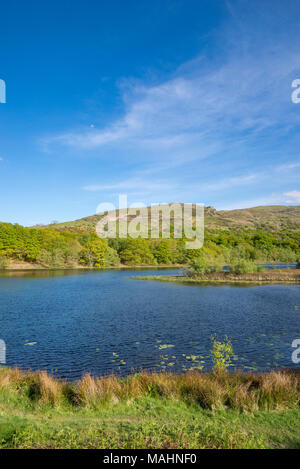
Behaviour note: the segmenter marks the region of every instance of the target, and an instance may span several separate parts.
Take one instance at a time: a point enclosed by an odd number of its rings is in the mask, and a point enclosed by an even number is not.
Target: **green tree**
[[[152,253],[150,247],[150,241],[142,238],[137,238],[135,239],[127,239],[124,248],[120,252],[120,258],[122,262],[128,265],[137,265],[154,264],[154,257]]]
[[[85,244],[81,252],[80,259],[81,263],[97,268],[101,268],[105,267],[105,259],[107,248],[107,244],[105,240],[98,238],[92,239]]]
[[[163,239],[161,240],[156,240],[152,242],[152,251],[155,258],[158,264],[172,264],[177,262],[177,244],[176,240],[172,239]]]
[[[9,262],[6,256],[0,256],[0,270],[3,270],[7,268],[9,263]]]
[[[66,266],[70,267],[74,267],[78,264],[79,260],[80,253],[82,249],[82,248],[79,242],[75,239],[67,239],[67,243],[64,254]]]
[[[108,267],[116,266],[120,265],[120,258],[116,250],[109,246],[108,245],[105,255],[105,266]]]

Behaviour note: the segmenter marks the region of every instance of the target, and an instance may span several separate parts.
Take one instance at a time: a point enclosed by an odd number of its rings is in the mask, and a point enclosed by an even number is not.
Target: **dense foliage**
[[[48,229],[27,228],[16,224],[0,223],[0,268],[6,268],[9,260],[36,263],[46,267],[74,267],[79,265],[100,268],[119,265],[121,263],[127,265],[192,264],[199,273],[203,273],[209,269],[216,269],[220,265],[229,264],[239,269],[247,269],[247,262],[280,262],[297,263],[300,258],[300,231],[291,231],[285,230],[269,232],[248,229],[230,230],[207,230],[205,234],[205,241],[203,249],[199,250],[185,249],[185,239],[150,239],[134,238],[102,240],[94,233],[81,233],[59,232]]]

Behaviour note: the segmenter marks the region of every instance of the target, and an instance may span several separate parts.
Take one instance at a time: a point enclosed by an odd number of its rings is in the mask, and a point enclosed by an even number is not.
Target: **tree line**
[[[185,249],[185,239],[168,239],[118,238],[107,240],[100,239],[95,233],[81,233],[59,232],[49,229],[28,228],[17,224],[0,223],[0,268],[8,265],[9,260],[36,263],[48,268],[71,268],[79,265],[96,268],[101,268],[121,265],[146,265],[187,264],[192,263],[199,257],[205,257],[208,262],[231,263],[236,260],[248,260],[254,262],[280,262],[295,263],[300,259],[300,231],[292,231],[284,230],[269,232],[247,229],[225,230],[206,230],[204,246],[202,250]]]

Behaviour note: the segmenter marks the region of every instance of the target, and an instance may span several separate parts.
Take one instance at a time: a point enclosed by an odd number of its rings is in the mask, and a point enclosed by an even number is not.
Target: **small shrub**
[[[199,277],[203,276],[208,273],[215,272],[221,270],[221,264],[215,259],[207,259],[207,258],[204,252],[201,252],[201,253],[198,257],[194,258],[189,267],[187,274],[192,277]]]
[[[239,274],[243,274],[261,272],[264,270],[263,267],[257,265],[251,261],[243,259],[242,259],[238,261],[238,262],[230,264],[230,272],[237,275]]]
[[[7,257],[5,256],[0,256],[0,270],[3,270],[7,268],[9,263]]]
[[[213,365],[214,363],[214,371],[218,373],[226,372],[227,368],[231,365],[231,358],[233,354],[233,350],[231,342],[226,335],[225,342],[221,342],[216,339],[216,336],[211,336],[212,344],[212,352],[211,350]]]
[[[299,406],[299,397],[298,384],[296,378],[292,375],[279,371],[271,371],[270,373],[262,375],[261,380],[261,386],[259,400],[259,406],[261,409],[270,410],[275,409],[280,410],[288,408],[294,408]]]
[[[51,376],[47,374],[44,370],[38,373],[38,382],[40,397],[43,403],[53,405],[59,402],[62,394],[61,389],[60,383]]]

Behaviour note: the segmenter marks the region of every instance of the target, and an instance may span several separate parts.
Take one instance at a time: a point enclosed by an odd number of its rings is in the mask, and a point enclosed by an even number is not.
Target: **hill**
[[[260,229],[264,229],[268,231],[285,229],[292,230],[300,229],[300,206],[291,206],[274,205],[270,206],[261,206],[250,208],[231,210],[224,210],[218,211],[212,206],[205,207],[205,227],[209,229],[236,229],[241,228]],[[55,223],[45,226],[38,226],[41,228],[51,228],[52,230],[77,233],[84,232],[93,232],[97,223],[105,214],[96,214],[94,215],[85,217],[77,220],[60,223]],[[119,220],[124,214],[124,209],[116,212]],[[129,216],[127,220],[131,220],[135,216]]]

